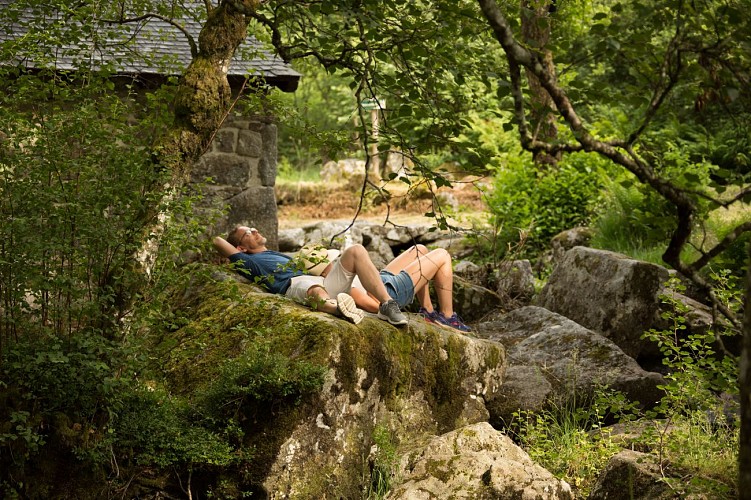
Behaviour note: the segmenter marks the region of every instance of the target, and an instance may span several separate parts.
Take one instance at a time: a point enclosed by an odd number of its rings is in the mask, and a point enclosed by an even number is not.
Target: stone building
[[[19,57],[12,61],[0,61],[0,64],[13,64],[33,71],[45,66],[61,71],[75,71],[83,65],[95,68],[109,67],[119,82],[124,80],[138,88],[151,88],[181,74],[191,61],[205,16],[205,3],[187,1],[182,3],[185,10],[175,17],[149,17],[127,24],[101,22],[92,26],[91,36],[71,45],[54,44],[54,38],[50,37],[50,46],[40,52],[38,43],[34,48],[34,54],[47,53],[44,62],[35,56]],[[277,125],[271,115],[244,116],[234,113],[227,117],[223,126],[217,133],[210,148],[193,168],[193,181],[202,182],[208,177],[214,181],[204,189],[207,203],[214,207],[229,205],[229,212],[212,230],[224,232],[240,223],[256,227],[267,237],[270,248],[277,248],[277,214],[274,190],[277,152]],[[228,79],[234,93],[273,87],[289,93],[296,90],[301,75],[280,59],[266,50],[258,40],[250,35],[237,52],[229,68]],[[42,5],[13,11],[15,0],[0,0],[0,9],[13,23],[0,32],[0,44],[20,40],[33,30],[64,30],[76,25],[69,18]]]

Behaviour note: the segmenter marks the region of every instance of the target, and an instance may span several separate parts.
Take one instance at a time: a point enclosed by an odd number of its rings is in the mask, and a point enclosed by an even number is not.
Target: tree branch
[[[744,233],[751,231],[751,222],[746,222],[737,226],[712,248],[706,252],[702,252],[702,257],[691,264],[690,268],[693,272],[697,272],[709,263],[712,259],[716,257],[724,251]]]
[[[667,82],[658,82],[655,89],[651,100],[641,124],[637,129],[632,132],[626,142],[630,145],[634,143],[646,129],[678,81],[678,76],[682,68],[681,52],[680,47],[682,36],[680,18],[681,12],[676,12],[676,31],[668,46],[663,59],[661,74],[661,80],[667,77]]]
[[[120,25],[138,22],[152,18],[157,19],[169,24],[179,30],[185,37],[190,45],[191,57],[194,58],[198,55],[198,47],[192,35],[182,26],[175,21],[167,17],[153,13],[149,13],[144,15],[131,18],[124,18],[122,17],[118,20],[99,19],[99,21],[111,24],[118,24]]]

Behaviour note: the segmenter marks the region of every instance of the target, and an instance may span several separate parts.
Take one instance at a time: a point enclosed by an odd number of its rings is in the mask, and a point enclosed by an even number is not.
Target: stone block
[[[247,185],[251,178],[251,167],[247,158],[240,157],[234,154],[222,153],[208,153],[203,156],[194,166],[191,178],[195,182],[205,182],[208,177],[212,178],[214,183],[220,185],[243,186]]]
[[[212,142],[212,152],[229,153],[233,153],[235,149],[235,145],[237,140],[237,129],[233,128],[225,128],[218,130]]]
[[[277,128],[275,124],[266,124],[262,131],[263,154],[259,166],[259,177],[263,186],[274,186],[277,173]]]
[[[243,120],[235,118],[234,119],[228,120],[228,125],[239,129],[247,129],[251,128],[251,122],[247,120]]]
[[[261,134],[247,130],[240,130],[238,134],[237,146],[236,150],[237,154],[248,157],[258,158],[262,156],[263,144]]]

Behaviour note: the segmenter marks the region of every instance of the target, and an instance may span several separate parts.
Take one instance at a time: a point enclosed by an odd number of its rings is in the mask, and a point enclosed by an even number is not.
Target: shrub
[[[4,306],[0,320],[0,346],[18,338],[49,333],[67,335],[79,329],[91,329],[105,335],[115,335],[121,319],[129,312],[133,292],[144,276],[132,259],[143,243],[146,225],[156,223],[149,216],[162,191],[156,188],[165,175],[154,171],[145,152],[155,125],[129,126],[128,117],[135,102],[109,94],[109,87],[77,88],[60,83],[52,88],[45,82],[22,81],[20,95],[28,95],[30,103],[4,102],[0,107],[0,129],[9,135],[0,147],[0,217],[4,222],[0,227],[0,298]],[[49,100],[45,93],[54,92],[65,97]],[[12,94],[2,100],[16,97]]]
[[[567,155],[554,170],[537,170],[530,160],[521,160],[510,162],[499,170],[495,175],[493,192],[489,194],[488,203],[491,214],[491,226],[502,228],[498,236],[502,243],[498,247],[503,249],[519,240],[519,231],[526,233],[526,252],[533,253],[545,248],[553,236],[562,231],[576,226],[588,224],[600,200],[600,193],[608,164],[605,160],[593,155],[581,154]]]

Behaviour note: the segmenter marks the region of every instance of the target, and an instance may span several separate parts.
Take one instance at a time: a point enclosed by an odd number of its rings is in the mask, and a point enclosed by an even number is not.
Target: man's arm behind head
[[[240,252],[237,248],[233,246],[226,240],[219,236],[215,236],[212,241],[216,249],[223,257],[228,258],[232,255]]]

